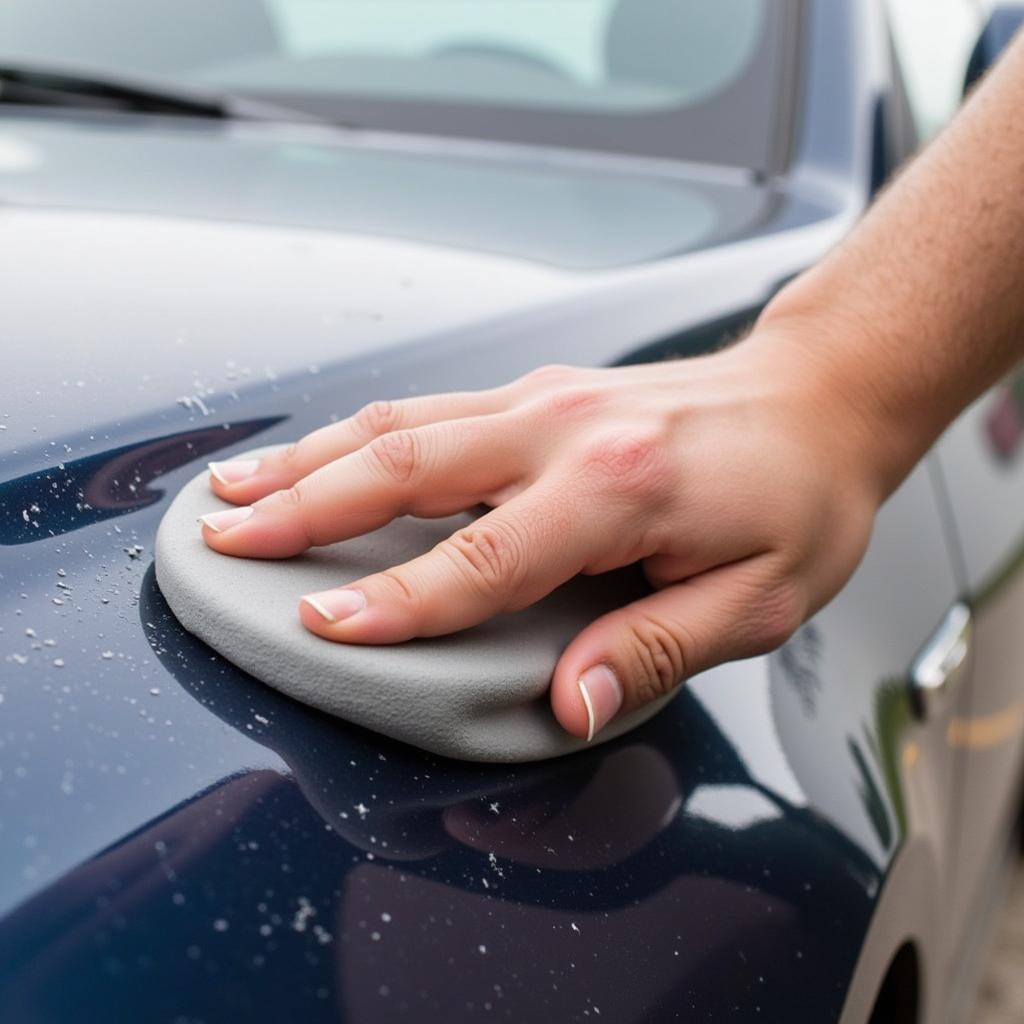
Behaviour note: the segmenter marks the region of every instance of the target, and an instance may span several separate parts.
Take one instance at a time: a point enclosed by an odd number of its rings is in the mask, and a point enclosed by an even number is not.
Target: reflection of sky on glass
[[[379,0],[357,0],[341,5],[314,0],[272,0],[268,6],[291,53],[307,55],[341,49],[352,52],[382,52],[414,55],[459,39],[484,38],[494,42],[497,38],[551,59],[582,80],[595,80],[602,74],[601,55],[605,29],[616,0],[475,0],[469,4],[463,0],[388,0],[387,17],[381,18]]]
[[[456,50],[475,51],[494,61],[485,78],[492,84],[502,82],[511,97],[529,83],[519,78],[524,70],[547,68],[556,77],[543,77],[549,90],[561,78],[597,87],[623,75],[611,73],[615,58],[609,43],[613,35],[628,52],[637,56],[657,45],[651,25],[658,25],[664,18],[659,4],[624,9],[621,0],[388,0],[385,18],[381,16],[380,0],[348,0],[344,5],[314,0],[271,0],[268,7],[288,56],[304,58],[342,54],[352,57],[433,58]],[[712,17],[696,8],[686,14],[686,22],[703,45],[686,48],[678,82],[666,83],[656,71],[647,79],[631,73],[629,85],[677,85],[659,98],[666,104],[712,92],[732,79],[749,60],[760,36],[766,7],[758,0],[730,0],[724,13],[716,10]],[[532,88],[521,95],[522,101],[544,103],[546,88],[534,96]],[[569,95],[556,88],[550,97],[557,104],[566,102]],[[657,91],[643,102],[638,95],[634,100],[639,107],[655,102]],[[389,83],[402,94],[407,90],[396,77]],[[476,93],[488,82],[482,79],[467,90]],[[349,91],[359,83],[346,81]],[[724,22],[727,31],[715,31]],[[613,93],[604,98],[613,105]]]

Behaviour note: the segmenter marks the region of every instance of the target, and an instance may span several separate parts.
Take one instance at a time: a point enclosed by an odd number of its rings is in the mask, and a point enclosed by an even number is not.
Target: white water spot
[[[210,410],[198,394],[180,396],[176,399],[176,403],[182,406],[190,413],[196,408],[204,417],[210,415]]]
[[[292,927],[296,932],[305,932],[309,920],[316,915],[316,910],[307,897],[301,896],[298,900],[299,905],[293,918]]]

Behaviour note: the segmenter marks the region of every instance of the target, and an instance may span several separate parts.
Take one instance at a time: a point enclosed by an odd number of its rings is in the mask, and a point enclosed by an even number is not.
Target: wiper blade
[[[28,65],[22,67],[0,62],[0,103],[37,106],[72,107],[180,115],[220,119],[245,115],[232,109],[226,99],[161,84],[157,85],[113,75],[57,69]]]
[[[250,96],[210,92],[137,76],[127,76],[89,68],[80,70],[76,67],[15,63],[0,57],[0,107],[4,104],[162,114],[217,119],[244,119],[317,125],[340,130],[353,130],[356,126],[349,123],[326,119],[311,112]]]

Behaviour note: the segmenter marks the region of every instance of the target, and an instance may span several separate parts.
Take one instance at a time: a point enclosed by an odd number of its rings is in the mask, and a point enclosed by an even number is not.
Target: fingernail
[[[233,484],[251,477],[257,470],[259,466],[259,461],[253,458],[220,462],[211,461],[207,464],[210,472],[221,484]]]
[[[304,596],[300,599],[310,606],[328,622],[333,623],[349,617],[366,607],[366,597],[361,591],[353,589],[340,589]]]
[[[623,701],[623,693],[621,685],[612,669],[603,663],[587,669],[578,679],[578,685],[588,714],[588,743],[618,713]]]
[[[212,513],[199,517],[199,522],[216,533],[220,533],[248,519],[252,514],[254,509],[248,506],[229,509],[223,511]]]

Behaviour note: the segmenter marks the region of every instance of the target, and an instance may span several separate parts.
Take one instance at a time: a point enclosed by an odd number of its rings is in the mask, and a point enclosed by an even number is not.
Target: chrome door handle
[[[973,629],[972,612],[964,602],[958,602],[951,607],[935,631],[913,661],[910,672],[911,699],[920,718],[930,718],[942,712],[948,704],[950,693],[966,675],[969,669]]]

